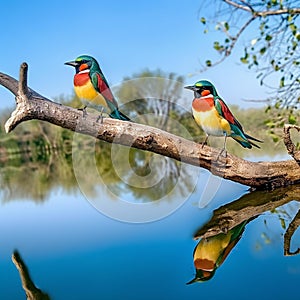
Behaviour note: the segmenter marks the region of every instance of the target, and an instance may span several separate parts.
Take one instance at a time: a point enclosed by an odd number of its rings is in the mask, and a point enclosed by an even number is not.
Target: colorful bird
[[[206,144],[207,140],[210,135],[215,136],[225,136],[224,146],[222,152],[225,150],[227,136],[231,137],[244,147],[249,149],[253,146],[260,148],[260,147],[251,141],[263,142],[245,133],[240,123],[239,123],[223,100],[219,96],[213,84],[206,80],[200,80],[191,86],[184,87],[193,91],[194,91],[194,99],[192,103],[192,110],[193,116],[197,124],[202,127],[203,130],[206,134],[206,138],[202,145]]]
[[[222,233],[206,238],[202,238],[195,248],[193,256],[194,264],[196,270],[196,274],[194,279],[186,284],[190,284],[199,281],[205,281],[209,280],[214,276],[215,272],[223,263],[231,251],[236,245],[240,239],[244,231],[246,225],[249,221],[245,221],[228,231],[226,234]]]
[[[113,118],[127,121],[131,121],[128,117],[118,110],[118,106],[117,102],[110,89],[108,83],[103,74],[97,61],[92,57],[87,55],[83,55],[76,58],[75,61],[66,62],[65,64],[75,67],[76,73],[74,76],[74,89],[77,96],[82,99],[86,100],[95,106],[102,105],[102,110],[106,109],[109,113],[109,117]],[[85,113],[86,105],[83,109]],[[101,118],[102,116],[102,111],[101,112]]]

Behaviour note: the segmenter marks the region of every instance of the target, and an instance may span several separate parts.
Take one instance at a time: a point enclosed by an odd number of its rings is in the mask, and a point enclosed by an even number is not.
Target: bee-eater
[[[65,64],[75,67],[76,72],[74,76],[74,88],[76,95],[80,98],[88,101],[97,106],[100,105],[109,112],[109,116],[112,118],[128,121],[131,121],[128,117],[118,110],[118,106],[117,102],[110,89],[107,81],[103,74],[99,65],[95,58],[87,55],[81,55],[75,59],[75,61],[66,62]],[[82,109],[85,110],[86,106]]]
[[[251,141],[262,142],[262,141],[252,137],[244,132],[242,126],[234,116],[228,107],[218,94],[216,89],[212,83],[206,80],[201,80],[190,86],[184,87],[193,91],[194,91],[194,98],[192,104],[192,110],[193,116],[197,124],[202,127],[203,130],[206,134],[206,138],[202,145],[206,143],[209,136],[225,136],[224,146],[222,152],[225,150],[227,136],[231,137],[244,147],[249,149],[253,146],[260,148],[260,147]]]
[[[249,221],[245,221],[228,231],[226,234],[222,233],[206,238],[202,238],[195,248],[193,256],[194,264],[196,270],[196,274],[194,279],[186,284],[190,284],[199,281],[205,281],[209,280],[214,276],[215,272],[223,263],[231,251],[236,245],[240,239],[244,231],[246,225]]]

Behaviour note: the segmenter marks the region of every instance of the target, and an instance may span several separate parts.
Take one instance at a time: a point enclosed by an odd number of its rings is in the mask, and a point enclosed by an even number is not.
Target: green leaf
[[[285,83],[285,77],[283,77],[285,76],[281,77],[280,82],[280,88],[284,87]]]
[[[267,113],[271,110],[271,106],[269,104],[265,110],[265,113]],[[267,121],[268,123],[268,120]]]
[[[229,29],[230,28],[228,23],[226,22],[225,21],[224,26],[225,30],[228,31]]]
[[[276,64],[275,66],[274,64],[274,70],[277,71],[281,68]]]
[[[270,128],[275,128],[276,124],[272,121],[270,121],[265,124],[265,125]]]
[[[288,120],[289,124],[295,125],[297,122],[297,121],[296,117],[292,114],[290,115],[289,116]]]
[[[294,41],[292,43],[292,50],[296,50],[297,46],[298,46],[298,42]],[[289,53],[292,55],[293,55],[293,52]],[[298,40],[298,39],[296,36],[297,40]],[[300,33],[299,36],[300,38]]]
[[[297,27],[294,23],[290,23],[289,26],[291,30],[294,35],[297,33]]]
[[[244,53],[244,57],[241,57],[240,60],[242,63],[247,64],[250,62],[248,61],[249,55],[247,51],[247,48],[245,48],[244,51],[245,55]]]
[[[214,46],[213,46],[215,50],[220,51],[218,52],[222,52],[224,50],[224,46],[222,45],[217,41],[215,41],[214,44]]]
[[[212,64],[211,60],[206,60],[206,65],[207,67],[211,67],[212,65]]]
[[[259,28],[262,32],[265,26],[265,22],[261,22],[260,26],[259,27]]]
[[[248,64],[249,63],[248,59],[248,55],[247,55],[244,57],[240,58],[240,61],[245,64]]]
[[[271,137],[274,143],[277,143],[279,140],[279,136],[275,134],[270,134]]]
[[[265,38],[266,41],[271,41],[272,40],[272,36],[267,34]]]
[[[206,23],[206,19],[203,17],[201,17],[200,20],[201,23],[205,25]]]
[[[281,105],[281,101],[277,101],[274,106],[276,109],[279,109]]]
[[[217,41],[215,41],[214,44],[214,46],[213,46],[215,50],[219,50],[220,48],[220,43]]]
[[[267,48],[266,47],[262,47],[264,48],[261,48],[259,52],[260,52],[261,56],[262,55],[266,52]]]
[[[252,56],[253,62],[255,65],[258,65],[257,56],[255,55]]]

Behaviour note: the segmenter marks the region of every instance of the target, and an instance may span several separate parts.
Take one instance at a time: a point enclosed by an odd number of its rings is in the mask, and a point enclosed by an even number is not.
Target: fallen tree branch
[[[122,121],[109,118],[104,118],[103,123],[97,122],[98,116],[90,113],[84,117],[82,111],[52,101],[44,97],[27,87],[27,63],[22,63],[20,70],[20,82],[6,74],[0,73],[0,84],[9,89],[16,97],[16,107],[4,126],[7,133],[12,131],[17,125],[27,120],[36,119],[48,122],[73,131],[92,136],[98,139],[111,143],[115,143],[160,154],[192,165],[199,166],[211,171],[215,175],[258,189],[271,189],[277,187],[293,184],[300,182],[300,168],[298,164],[295,160],[291,160],[272,162],[253,162],[244,160],[228,153],[226,158],[219,156],[220,150],[206,146],[202,146],[194,142],[153,127],[135,123]],[[287,135],[286,140],[289,140],[289,130],[285,134]]]

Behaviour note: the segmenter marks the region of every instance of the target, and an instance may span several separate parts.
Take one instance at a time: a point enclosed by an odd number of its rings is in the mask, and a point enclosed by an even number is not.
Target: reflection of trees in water
[[[184,105],[187,101],[182,96],[184,77],[171,73],[166,73],[158,69],[154,71],[146,70],[142,71],[124,79],[123,83],[117,88],[116,94],[121,101],[126,104],[130,111],[135,112],[136,116],[135,121],[139,122],[159,128],[187,138],[192,139],[195,133],[199,135],[200,129],[192,126],[194,130],[189,130],[188,123],[194,123],[189,109],[187,111]],[[164,195],[170,195],[170,200],[175,195],[171,193],[175,186],[180,186],[180,191],[181,195],[185,195],[193,190],[193,181],[189,180],[191,175],[191,169],[171,159],[157,155],[132,149],[130,153],[135,155],[129,155],[131,169],[124,168],[123,172],[126,183],[117,188],[111,187],[116,193],[120,194],[130,186],[130,190],[137,199],[153,200],[161,199]],[[118,166],[123,163],[118,159]],[[184,122],[189,119],[192,122]]]
[[[54,189],[63,188],[64,192],[71,193],[78,191],[78,185],[73,169],[72,150],[81,158],[76,160],[80,165],[76,167],[83,171],[84,181],[91,193],[100,183],[91,170],[96,168],[105,184],[115,190],[120,194],[129,192],[141,200],[153,201],[166,194],[178,183],[184,191],[189,188],[188,174],[184,175],[186,168],[181,168],[181,163],[158,155],[133,149],[129,150],[129,158],[127,154],[128,148],[115,145],[120,153],[116,164],[112,159],[111,144],[98,141],[90,137],[77,135],[75,141],[72,134],[65,130],[57,128],[52,128],[53,132],[47,132],[47,139],[43,138],[39,131],[31,133],[24,127],[18,132],[18,136],[14,135],[5,136],[1,141],[0,148],[0,190],[2,201],[24,198],[32,199],[36,201],[44,201]],[[115,171],[116,166],[130,177],[135,174],[142,180],[146,180],[163,177],[158,183],[146,189],[137,187],[129,184],[125,184]],[[178,182],[178,175],[187,180]],[[130,164],[130,170],[128,170],[128,159]]]
[[[224,205],[215,210],[211,219],[195,233],[195,239],[200,239],[194,251],[194,261],[196,272],[196,276],[190,283],[211,279],[218,267],[220,267],[232,249],[241,237],[245,225],[254,220],[262,214],[268,211],[278,216],[278,221],[282,226],[285,231],[284,238],[283,252],[285,256],[289,256],[299,254],[300,250],[299,245],[296,250],[291,250],[292,238],[300,224],[300,214],[299,205],[290,205],[296,201],[300,202],[300,185],[295,185],[284,188],[280,188],[273,191],[258,191],[252,192],[243,196],[239,199]],[[289,221],[287,228],[283,225],[282,220],[283,214],[285,217],[285,224]]]
[[[70,152],[68,143],[64,136],[65,134],[63,130],[58,130],[53,126],[48,127],[42,123],[38,127],[36,122],[30,122],[26,126],[20,127],[16,133],[11,135],[0,136],[1,141],[0,148],[0,166],[1,170],[0,179],[0,185],[2,200],[5,201],[17,198],[30,198],[36,201],[42,201],[46,199],[52,189],[61,186],[66,190],[70,190],[76,183],[75,178],[70,167]],[[68,134],[68,140],[72,135]]]
[[[75,156],[76,174],[78,181],[85,191],[92,197],[98,197],[97,189],[100,181],[115,195],[121,198],[134,198],[133,201],[143,202],[154,201],[160,199],[170,193],[170,199],[175,196],[185,195],[192,192],[195,180],[190,179],[191,172],[195,172],[195,167],[183,164],[179,162],[153,153],[142,151],[132,148],[126,148],[122,146],[96,142],[95,147],[96,151],[91,147],[84,148],[84,158],[80,147],[75,150]],[[177,195],[171,193],[176,186]],[[126,197],[129,193],[132,197]],[[77,138],[82,139],[82,135]]]
[[[145,201],[151,201],[158,200],[165,196],[169,195],[169,199],[171,199],[175,196],[177,197],[186,195],[187,193],[191,193],[194,187],[193,182],[190,178],[191,174],[190,173],[193,167],[184,165],[177,161],[151,153],[148,153],[137,151],[137,155],[133,155],[132,162],[131,160],[132,169],[128,170],[124,169],[124,175],[126,171],[126,184],[123,183],[118,193],[120,195],[124,192],[129,189],[135,198],[144,200]],[[174,195],[172,192],[176,186],[179,190],[180,194]]]

